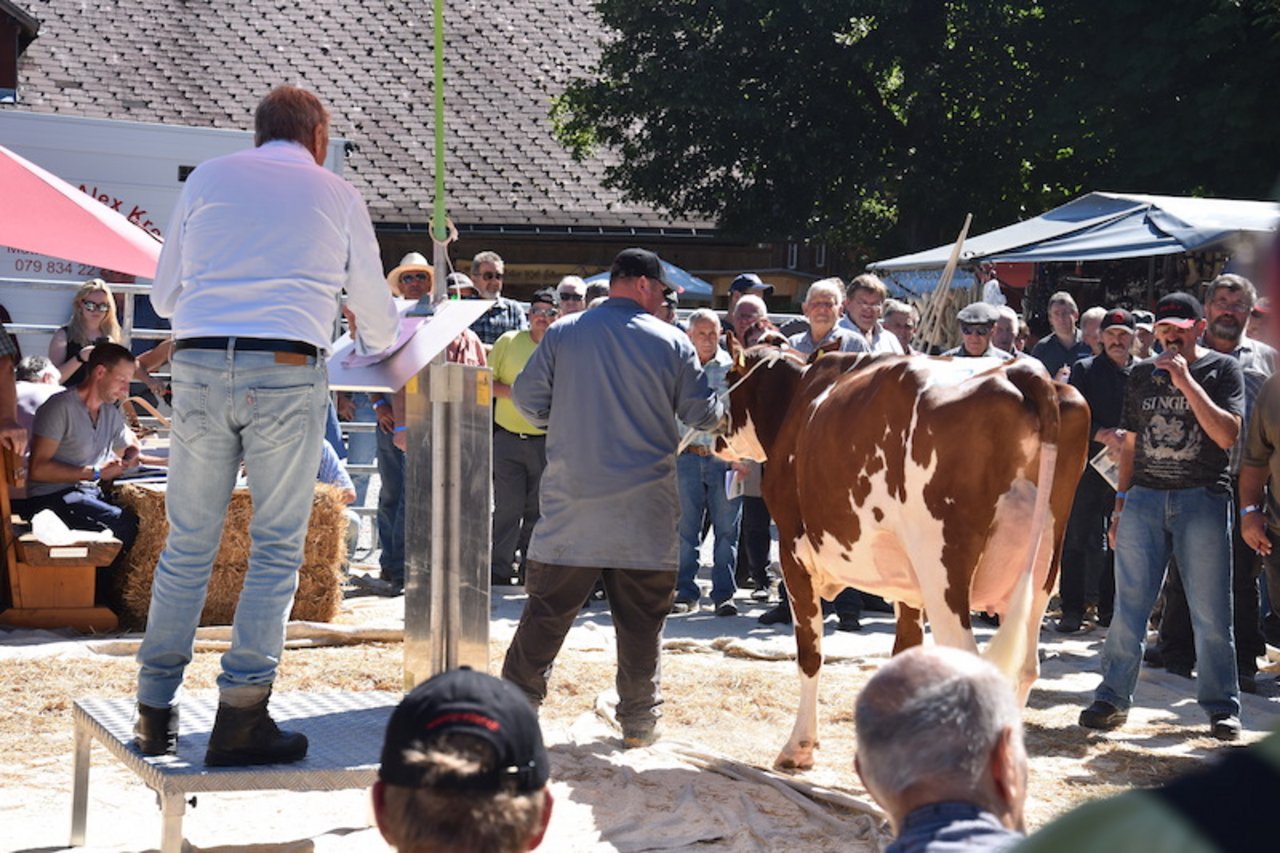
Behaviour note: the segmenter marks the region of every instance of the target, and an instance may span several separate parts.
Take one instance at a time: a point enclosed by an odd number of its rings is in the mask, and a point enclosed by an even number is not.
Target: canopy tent
[[[713,288],[710,283],[666,261],[661,261],[663,270],[669,282],[677,285],[682,288],[682,295],[701,300],[710,300],[713,295]],[[609,272],[605,271],[584,279],[588,283],[603,281],[608,282]]]
[[[1096,261],[1180,253],[1213,247],[1242,235],[1275,233],[1280,207],[1271,202],[1093,192],[1036,217],[966,240],[960,258],[961,263],[999,262]],[[901,270],[942,269],[953,247],[949,244],[937,248],[870,264],[873,271],[890,273]]]
[[[70,184],[0,145],[0,194],[7,202],[0,207],[0,245],[146,278],[154,277],[161,244],[160,240],[119,213]]]

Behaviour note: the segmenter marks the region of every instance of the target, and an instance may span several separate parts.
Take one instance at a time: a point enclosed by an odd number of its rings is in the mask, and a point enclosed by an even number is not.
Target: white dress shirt
[[[273,141],[259,147],[206,161],[190,175],[181,193],[159,261],[150,298],[159,316],[171,318],[175,338],[232,336],[302,341],[328,351],[343,289],[348,292],[348,305],[358,320],[358,345],[362,353],[379,352],[394,343],[399,321],[381,270],[380,254],[366,206],[355,187],[317,164],[309,151],[295,142]]]

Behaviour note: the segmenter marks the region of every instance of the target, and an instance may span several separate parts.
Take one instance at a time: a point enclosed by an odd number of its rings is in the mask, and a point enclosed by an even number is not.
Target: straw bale
[[[347,519],[338,488],[317,483],[298,586],[290,619],[328,623],[337,613],[341,598],[341,567],[346,557],[345,534]],[[145,627],[155,567],[168,533],[163,490],[130,483],[117,490],[118,502],[134,511],[140,519],[139,533],[119,581],[122,625],[139,629]],[[252,506],[247,489],[235,491],[228,508],[221,541],[199,625],[230,625],[247,570]]]

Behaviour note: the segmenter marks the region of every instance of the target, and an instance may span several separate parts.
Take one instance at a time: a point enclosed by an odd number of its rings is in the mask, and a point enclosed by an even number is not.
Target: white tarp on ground
[[[960,257],[962,265],[980,262],[1034,262],[1107,260],[1179,253],[1213,247],[1242,235],[1274,234],[1280,209],[1274,202],[1093,192],[1034,218],[967,239]],[[928,250],[874,263],[869,268],[878,272],[944,268],[953,246],[948,244]]]

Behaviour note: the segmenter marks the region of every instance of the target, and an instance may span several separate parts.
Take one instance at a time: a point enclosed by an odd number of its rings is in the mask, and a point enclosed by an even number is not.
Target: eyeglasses
[[[412,272],[410,273],[403,273],[400,277],[400,281],[403,283],[414,281],[428,281],[428,275],[424,272]]]
[[[535,307],[530,309],[530,316],[547,317],[554,317],[558,315],[559,311],[553,308],[539,308]]]
[[[481,274],[481,278],[486,281],[497,280],[502,280],[504,276],[502,272],[487,271]]]
[[[93,313],[105,313],[109,311],[109,304],[105,302],[99,303],[84,298],[81,302],[82,307],[87,311]]]
[[[987,325],[979,325],[961,324],[961,331],[963,335],[989,336],[991,332],[991,326]]]
[[[578,302],[583,302],[584,296],[572,293],[560,292],[558,295],[561,301]]]
[[[1214,300],[1209,304],[1219,311],[1230,312],[1234,314],[1244,314],[1250,312],[1250,306],[1242,302],[1229,302]]]

